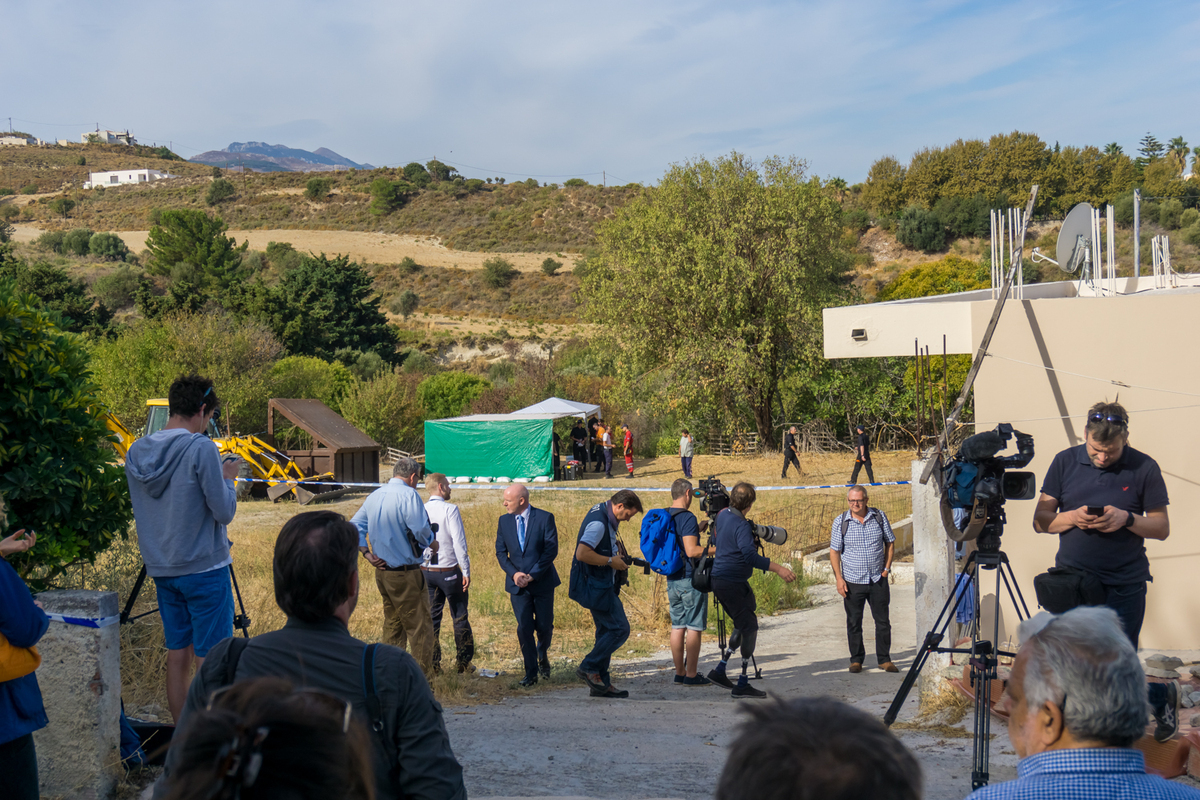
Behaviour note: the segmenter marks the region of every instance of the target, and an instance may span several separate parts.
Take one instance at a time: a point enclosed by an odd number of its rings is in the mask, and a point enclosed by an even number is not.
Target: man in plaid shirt
[[[864,606],[869,603],[875,624],[876,653],[880,669],[894,673],[899,671],[890,658],[891,632],[889,614],[890,593],[889,588],[890,567],[894,554],[894,535],[884,512],[867,506],[867,492],[863,486],[855,485],[848,492],[849,509],[835,518],[831,531],[830,560],[839,594],[843,597],[847,618],[847,633],[850,652],[850,673],[861,673],[865,655],[862,633]]]
[[[1016,780],[984,787],[969,796],[973,800],[1200,800],[1200,790],[1147,773],[1143,753],[1131,745],[1145,733],[1146,713],[1145,677],[1138,656],[1111,607],[1080,607],[1056,616],[1043,612],[1019,625],[1018,634],[1021,644],[1005,689],[1012,706],[1008,734],[1020,759]]]

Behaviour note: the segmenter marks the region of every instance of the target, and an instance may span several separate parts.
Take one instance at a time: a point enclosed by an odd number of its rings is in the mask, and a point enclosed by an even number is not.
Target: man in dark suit
[[[553,612],[554,590],[561,582],[554,565],[558,550],[557,532],[554,515],[531,506],[528,500],[528,491],[524,485],[515,484],[505,489],[503,499],[507,513],[499,518],[496,541],[496,553],[500,565],[507,575],[506,585],[517,621],[517,635],[523,657],[525,674],[519,685],[526,687],[536,685],[540,676],[549,677],[551,668],[548,656],[553,630]]]

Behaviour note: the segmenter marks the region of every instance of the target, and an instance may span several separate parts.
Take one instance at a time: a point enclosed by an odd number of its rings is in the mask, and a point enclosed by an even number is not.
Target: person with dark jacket
[[[713,593],[731,619],[734,629],[729,640],[729,646],[716,667],[707,676],[712,682],[731,689],[734,698],[765,697],[766,693],[748,685],[747,665],[754,652],[757,636],[756,597],[748,582],[755,568],[776,573],[788,584],[797,578],[791,569],[758,553],[752,526],[745,516],[757,498],[754,485],[742,482],[735,485],[730,492],[730,507],[720,512],[716,518],[714,535],[716,548],[712,573]],[[741,675],[736,687],[726,675],[726,663],[739,643],[742,657]]]
[[[39,800],[38,767],[33,732],[48,725],[36,674],[32,672],[0,683],[0,782],[4,787],[3,796],[8,800]],[[27,551],[36,543],[36,535],[23,529],[0,541],[0,632],[13,648],[31,648],[46,633],[50,619],[35,602],[25,584],[11,565],[5,560],[8,554]]]
[[[460,800],[466,797],[462,770],[451,749],[440,706],[412,655],[388,644],[369,645],[351,635],[347,625],[359,599],[358,529],[332,510],[299,513],[285,524],[275,544],[273,567],[275,599],[288,618],[284,627],[249,639],[228,638],[215,645],[191,685],[174,745],[168,753],[164,776],[155,787],[155,798],[165,797],[181,754],[187,752],[191,718],[208,706],[215,691],[234,683],[267,676],[283,678],[298,686],[329,693],[350,704],[352,717],[369,729],[376,800],[405,797],[427,800]]]

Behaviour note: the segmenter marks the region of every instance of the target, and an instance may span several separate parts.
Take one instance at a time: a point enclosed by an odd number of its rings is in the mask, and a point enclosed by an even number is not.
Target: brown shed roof
[[[268,413],[269,419],[273,419],[273,413],[277,410],[293,423],[303,429],[321,444],[333,450],[346,451],[379,450],[381,446],[319,400],[311,399],[289,399],[273,398],[269,400]]]

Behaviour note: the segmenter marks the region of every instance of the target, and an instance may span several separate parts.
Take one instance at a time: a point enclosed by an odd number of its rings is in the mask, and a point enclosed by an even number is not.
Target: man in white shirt
[[[431,523],[436,523],[438,547],[435,553],[426,550],[423,568],[428,589],[434,637],[433,667],[436,674],[441,672],[440,628],[445,604],[449,602],[456,648],[456,666],[459,673],[474,671],[475,667],[471,662],[474,654],[473,636],[468,617],[468,589],[470,582],[470,565],[464,528],[458,507],[448,502],[451,495],[451,486],[446,476],[438,472],[426,476],[425,485],[432,491],[425,507]]]

